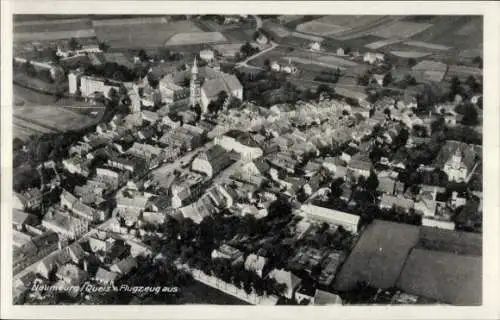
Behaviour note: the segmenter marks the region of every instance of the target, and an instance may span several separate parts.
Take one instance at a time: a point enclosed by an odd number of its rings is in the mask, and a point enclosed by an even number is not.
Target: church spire
[[[193,74],[197,74],[198,72],[197,60],[196,56],[195,56],[192,69],[191,68],[191,73]]]

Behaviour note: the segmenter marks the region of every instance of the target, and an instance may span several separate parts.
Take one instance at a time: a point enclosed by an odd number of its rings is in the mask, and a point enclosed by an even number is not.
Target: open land
[[[197,32],[202,31],[195,24],[189,21],[161,22],[156,22],[146,21],[146,23],[129,25],[125,23],[119,24],[95,26],[96,35],[101,41],[105,41],[112,48],[141,48],[160,47],[164,46],[166,40],[178,33]]]

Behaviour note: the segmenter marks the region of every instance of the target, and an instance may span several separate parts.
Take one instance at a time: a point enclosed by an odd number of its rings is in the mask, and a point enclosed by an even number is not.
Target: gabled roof
[[[291,291],[295,289],[301,282],[302,280],[291,272],[290,271],[286,271],[283,269],[274,269],[269,273],[269,277],[276,280],[278,283],[282,283],[286,285],[288,290]]]
[[[101,267],[97,270],[96,277],[95,275],[96,280],[106,283],[114,282],[118,277],[118,273],[109,271]]]
[[[325,291],[318,289],[317,288],[314,297],[314,304],[317,305],[342,304],[342,299],[338,295]]]
[[[137,267],[137,263],[136,259],[131,256],[128,256],[112,266],[111,268],[115,269],[118,272],[122,274],[128,274],[133,268]]]

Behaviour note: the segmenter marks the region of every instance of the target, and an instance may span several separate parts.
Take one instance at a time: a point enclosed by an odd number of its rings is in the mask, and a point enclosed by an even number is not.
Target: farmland
[[[78,38],[89,38],[97,36],[94,29],[89,28],[87,29],[72,30],[68,30],[49,32],[34,32],[14,33],[14,41],[50,41],[63,39]]]
[[[375,29],[371,34],[377,36],[384,38],[409,38],[431,27],[433,24],[423,23],[419,23],[404,21],[396,21],[392,23]]]
[[[461,49],[478,48],[482,48],[483,39],[482,34],[482,17],[478,16],[437,16],[427,21],[433,26],[412,37],[411,40],[433,43],[456,48]]]
[[[91,29],[92,27],[91,21],[88,19],[61,19],[59,20],[51,20],[33,21],[22,23],[16,23],[13,28],[13,31],[15,34],[20,33],[47,32],[52,32],[67,31],[76,30]]]
[[[96,36],[102,41],[104,41],[112,47],[118,49],[139,48],[143,48],[162,47],[166,40],[178,33],[195,32],[202,31],[196,25],[189,21],[159,22],[146,21],[145,23],[129,25],[125,24],[101,25],[95,27]]]
[[[391,51],[391,55],[392,54],[398,57],[405,58],[422,58],[427,56],[431,53],[412,51]]]

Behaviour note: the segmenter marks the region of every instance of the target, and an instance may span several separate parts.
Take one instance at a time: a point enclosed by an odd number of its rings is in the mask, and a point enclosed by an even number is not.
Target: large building
[[[203,67],[203,72],[198,68],[196,58],[191,69],[190,82],[190,106],[193,107],[199,104],[202,110],[202,113],[206,113],[209,103],[218,99],[220,92],[225,92],[229,98],[233,97],[243,100],[243,88],[237,77],[234,75],[222,72],[209,67]]]
[[[435,161],[435,166],[442,169],[447,174],[449,181],[464,182],[468,182],[475,171],[481,164],[482,151],[482,147],[478,145],[471,145],[455,141],[447,141],[443,147]]]
[[[305,204],[301,206],[301,211],[304,216],[308,219],[314,221],[322,223],[323,222],[334,225],[341,226],[348,231],[356,233],[358,231],[358,227],[360,218],[359,216],[347,213],[340,211],[321,207],[309,204]]]

